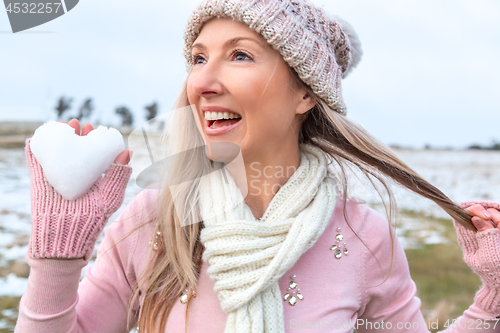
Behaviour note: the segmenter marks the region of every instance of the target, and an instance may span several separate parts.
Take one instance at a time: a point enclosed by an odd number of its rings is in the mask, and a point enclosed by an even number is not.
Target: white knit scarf
[[[240,333],[285,332],[283,314],[283,297],[277,282],[296,262],[303,253],[313,246],[326,227],[333,212],[338,195],[337,181],[330,169],[324,151],[312,145],[300,144],[300,166],[272,199],[261,221],[256,220],[229,172],[225,171],[229,185],[225,180],[220,169],[201,179],[199,208],[205,226],[201,231],[200,238],[206,249],[203,254],[203,259],[209,266],[207,272],[214,284],[214,290],[217,294],[223,311],[228,315],[224,333]]]

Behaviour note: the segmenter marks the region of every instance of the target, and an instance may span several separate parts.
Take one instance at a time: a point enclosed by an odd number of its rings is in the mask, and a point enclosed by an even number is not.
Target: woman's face
[[[314,106],[309,96],[303,97],[308,93],[303,89],[290,86],[290,75],[287,64],[278,51],[274,50],[261,35],[253,31],[246,25],[228,18],[216,18],[206,22],[192,47],[193,67],[187,81],[187,87],[189,103],[195,106],[207,142],[230,142],[238,145],[244,156],[257,156],[265,152],[272,152],[278,149],[287,149],[298,146],[298,132],[300,128],[300,116]],[[218,120],[221,116],[229,120]],[[224,110],[230,112],[224,115]]]

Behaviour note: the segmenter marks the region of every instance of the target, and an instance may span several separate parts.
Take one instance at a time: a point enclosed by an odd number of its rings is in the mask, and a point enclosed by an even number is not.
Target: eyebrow
[[[252,38],[246,37],[236,37],[227,41],[224,45],[225,46],[232,46],[238,43],[243,40],[253,41],[262,47],[265,48],[260,41],[258,41]],[[199,48],[197,49],[203,50],[205,49],[204,45],[200,43],[195,43],[194,45],[193,43],[192,49]]]

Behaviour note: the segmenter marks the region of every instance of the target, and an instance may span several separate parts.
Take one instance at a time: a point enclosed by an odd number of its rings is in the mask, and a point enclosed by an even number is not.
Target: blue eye
[[[245,57],[249,60],[253,60],[249,55],[244,52],[240,50],[234,50],[231,55],[234,56],[239,56],[241,55]],[[199,59],[203,59],[204,61],[204,58],[199,55],[193,55],[192,60],[193,64],[200,64],[197,62]],[[241,58],[238,60],[246,60]]]
[[[234,55],[242,55],[246,57],[250,60],[251,60],[253,59],[244,52],[240,50],[236,50],[231,54]]]
[[[202,60],[203,58],[197,55],[194,55],[192,58],[193,64],[197,64],[197,60],[201,58]]]

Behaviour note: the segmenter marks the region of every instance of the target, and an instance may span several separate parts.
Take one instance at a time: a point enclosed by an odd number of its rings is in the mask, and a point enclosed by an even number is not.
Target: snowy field
[[[442,191],[453,201],[459,203],[467,201],[500,201],[500,151],[466,150],[457,151],[447,150],[427,150],[393,149],[398,156],[421,176]],[[449,217],[446,213],[432,201],[423,198],[409,191],[397,187],[393,188],[396,194],[399,208],[421,211],[428,215],[439,217]],[[367,201],[373,200],[368,194]]]
[[[13,296],[21,296],[26,290],[29,268],[26,263],[25,257],[31,229],[30,214],[30,179],[23,149],[0,149],[0,289],[0,297]],[[399,157],[422,176],[444,192],[455,202],[474,200],[480,200],[500,202],[500,152],[488,151],[407,150],[403,149],[394,149]],[[399,208],[416,211],[428,216],[448,217],[439,207],[429,200],[421,198],[405,190],[394,187]],[[113,221],[127,204],[141,189],[131,177],[126,194],[124,204],[108,221]],[[373,193],[354,183],[352,194],[374,205],[379,201]],[[411,247],[411,240],[405,239],[402,233],[405,229],[421,227],[423,225],[402,221],[399,237],[404,247]],[[2,311],[4,320],[0,320],[0,330],[9,328],[5,318],[16,318],[17,312],[10,309]],[[439,233],[427,238],[427,242],[440,242]],[[98,243],[102,240],[103,232]]]

